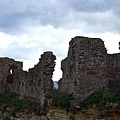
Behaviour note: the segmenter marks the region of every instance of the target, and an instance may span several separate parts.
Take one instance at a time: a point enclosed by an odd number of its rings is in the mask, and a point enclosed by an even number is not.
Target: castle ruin
[[[120,86],[120,53],[112,54],[108,54],[103,41],[101,39],[97,38],[91,38],[79,36],[73,38],[72,39],[69,43],[69,48],[68,55],[61,63],[61,69],[63,73],[62,77],[59,81],[59,86],[58,91],[62,92],[73,93],[74,97],[75,97],[76,103],[82,100],[88,96],[93,92],[100,89],[107,89],[109,90],[114,89],[118,89]],[[7,91],[11,92],[15,92],[23,96],[28,96],[26,97],[34,98],[40,102],[42,104],[44,103],[45,95],[45,94],[50,93],[53,91],[53,84],[52,77],[55,65],[55,61],[56,57],[52,54],[54,53],[47,51],[49,52],[44,52],[41,56],[37,65],[27,71],[23,71],[22,66],[23,68],[23,63],[9,58],[0,58],[0,92],[4,92]]]
[[[120,53],[112,54],[107,54],[107,51],[105,47],[104,43],[101,39],[97,38],[91,38],[79,36],[78,37],[74,37],[69,43],[69,49],[67,57],[61,62],[61,69],[63,73],[62,77],[59,81],[59,90],[60,92],[64,92],[73,93],[74,96],[77,101],[75,102],[82,100],[88,96],[95,91],[101,89],[118,89],[120,86]]]
[[[9,58],[0,58],[0,92],[14,92],[19,94],[22,96],[26,96],[31,98],[35,98],[36,99],[42,104],[44,103],[44,100],[45,94],[50,93],[52,92],[53,88],[53,84],[52,77],[55,65],[55,58],[56,60],[55,54],[54,56],[52,52],[44,52],[44,54],[42,54],[40,59],[39,60],[38,64],[33,67],[35,68],[29,69],[28,73],[27,71],[23,71],[22,66],[23,68],[23,63]]]

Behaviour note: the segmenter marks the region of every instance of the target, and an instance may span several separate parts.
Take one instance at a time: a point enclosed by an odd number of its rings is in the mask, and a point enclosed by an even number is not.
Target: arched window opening
[[[13,70],[11,68],[10,73],[11,74],[13,74]]]
[[[17,69],[17,66],[13,65],[11,65],[9,69],[9,73],[12,74],[15,72],[13,71]]]

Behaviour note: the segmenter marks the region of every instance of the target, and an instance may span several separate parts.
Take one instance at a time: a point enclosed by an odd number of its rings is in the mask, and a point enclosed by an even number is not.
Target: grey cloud
[[[29,26],[41,26],[52,25],[56,27],[58,27],[61,21],[65,15],[63,15],[68,13],[65,10],[66,10],[64,6],[61,2],[53,2],[49,0],[40,0],[42,1],[37,0],[27,1],[29,0],[23,1],[19,1],[13,0],[11,3],[9,0],[5,0],[9,2],[8,3],[3,1],[0,5],[0,30],[4,32],[13,33],[16,31],[19,32],[23,32],[26,27]],[[64,13],[63,12],[64,9]]]
[[[76,26],[80,28],[81,28],[81,24],[84,28],[83,31],[88,27],[92,26],[95,28],[90,32],[94,32],[94,29],[97,29],[98,26],[102,26],[101,28],[103,29],[105,23],[108,26],[110,26],[103,30],[106,31],[111,31],[115,29],[118,33],[119,31],[119,27],[117,26],[116,28],[115,22],[117,21],[118,25],[120,23],[120,17],[119,12],[120,14],[120,9],[119,4],[120,6],[120,0],[114,0],[116,1],[110,0],[61,0],[30,0],[32,1],[26,0],[17,1],[15,0],[4,0],[6,1],[1,0],[0,9],[0,31],[6,32],[9,33],[21,33],[25,32],[25,29],[30,26],[32,27],[37,26],[42,26],[51,25],[55,27],[56,28],[60,27],[72,29],[75,29]],[[105,13],[107,12],[112,12],[113,14],[109,18],[109,19],[106,18],[106,14],[104,14],[101,17],[101,13]],[[94,14],[98,14],[98,16],[96,15]],[[113,19],[114,17],[117,19]],[[113,21],[111,21],[112,18]]]
[[[15,15],[5,14],[0,14],[0,29],[2,30],[7,29],[5,30],[9,29],[7,30],[11,29],[11,30],[18,27],[16,26],[19,26],[20,20],[20,16],[16,15],[18,16]]]
[[[67,55],[66,54],[64,51],[67,51],[67,48],[64,48],[64,49],[60,46],[62,46],[62,43],[60,44],[53,42],[49,44],[45,44],[45,42],[44,41],[34,40],[29,40],[31,41],[27,41],[26,44],[22,43],[24,44],[20,44],[20,41],[16,41],[11,44],[11,45],[6,48],[2,49],[0,54],[2,55],[0,56],[8,56],[15,59],[25,60],[29,60],[33,58],[33,56],[36,56],[36,54],[42,54],[38,52],[47,51],[53,51],[54,54],[59,57],[63,57]],[[43,51],[38,51],[41,49]]]
[[[112,1],[114,0],[74,0],[76,1],[70,0],[65,1],[66,4],[69,4],[67,5],[73,9],[73,10],[81,12],[89,12],[87,13],[96,12],[103,12],[111,10],[112,11],[117,11],[116,7],[117,8],[119,8],[120,1],[118,0]]]
[[[30,13],[26,13],[12,14],[6,13],[4,14],[0,14],[0,31],[10,33],[14,33],[12,34],[19,32],[17,33],[24,32],[24,27],[27,27],[28,24],[29,26],[32,22],[34,27],[34,24],[35,20],[33,19],[37,19],[36,18],[35,14]]]
[[[30,0],[32,1],[26,0],[17,1],[15,0],[1,0],[0,3],[0,12],[5,13],[21,13],[38,12],[43,12],[43,14],[47,12],[55,11],[58,12],[62,11],[64,15],[66,13],[66,9],[68,12],[70,9],[77,10],[80,12],[102,12],[110,10],[114,10],[119,9],[119,5],[120,1],[118,0],[112,1],[114,0],[73,0],[75,1],[71,0]]]
[[[4,50],[2,50],[1,56],[7,56],[11,57],[15,59],[20,59],[29,60],[32,53],[33,56],[36,51],[36,48],[32,47],[34,48],[30,47],[22,46],[17,42],[13,42],[10,46],[5,49],[4,47]]]

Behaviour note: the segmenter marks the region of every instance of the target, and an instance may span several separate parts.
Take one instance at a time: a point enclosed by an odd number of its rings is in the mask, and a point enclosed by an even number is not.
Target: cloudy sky
[[[76,36],[96,37],[100,38],[104,41],[108,51],[108,53],[114,53],[119,52],[118,45],[119,40],[120,42],[120,0],[0,0],[0,57],[8,57],[16,59],[24,62],[24,66],[23,69],[26,70],[34,66],[38,61],[41,54],[45,51],[52,51],[57,57],[57,61],[56,70],[54,73],[53,80],[58,80],[61,76],[60,65],[60,61],[66,57],[68,49],[68,44],[71,39]]]

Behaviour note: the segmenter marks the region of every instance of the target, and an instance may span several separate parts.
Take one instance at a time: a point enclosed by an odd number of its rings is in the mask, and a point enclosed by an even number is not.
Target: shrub
[[[19,99],[19,96],[21,95],[11,92],[3,92],[5,93],[0,93],[0,110],[5,111],[9,110],[6,108],[12,108],[14,109],[13,112],[18,111],[28,111],[28,113],[33,113],[37,115],[41,114],[40,113],[40,103],[39,103],[35,100],[30,100],[30,98],[26,97],[22,98],[24,99]]]
[[[94,104],[97,105],[97,106],[99,110],[103,109],[104,105],[108,102],[120,102],[120,90],[115,91],[111,91],[101,90],[100,91],[96,91],[82,101],[80,103],[80,107],[82,108],[87,107]]]
[[[72,100],[74,99],[72,95],[73,94],[63,93],[57,93],[59,92],[51,94],[46,95],[47,100],[48,99],[52,99],[52,106],[60,107],[65,108],[67,109],[65,110],[69,110],[71,101]]]

